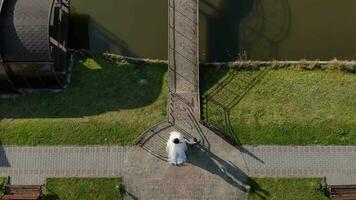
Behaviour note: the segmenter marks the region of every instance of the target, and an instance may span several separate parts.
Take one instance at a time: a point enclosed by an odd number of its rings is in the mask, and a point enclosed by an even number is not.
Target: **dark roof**
[[[0,1],[3,2],[0,23],[0,33],[1,35],[0,42],[2,49],[3,61],[21,61],[25,62],[30,61],[50,61],[49,38],[49,19],[50,11],[53,1],[49,0],[5,0],[7,1],[1,0]]]

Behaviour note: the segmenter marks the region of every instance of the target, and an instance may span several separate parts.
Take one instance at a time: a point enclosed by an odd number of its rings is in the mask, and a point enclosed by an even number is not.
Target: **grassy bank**
[[[356,75],[352,66],[345,66],[335,63],[335,65],[319,66],[262,66],[201,67],[201,77],[202,111],[204,119],[217,127],[240,144],[292,144],[296,145],[315,144],[356,144]],[[0,143],[22,145],[45,145],[132,144],[142,132],[153,125],[166,120],[167,94],[167,65],[159,62],[141,61],[129,63],[124,59],[113,59],[109,61],[101,56],[83,56],[75,61],[72,82],[67,89],[59,93],[42,91],[18,96],[10,99],[0,99]]]
[[[119,184],[121,183],[121,179],[117,178],[113,179],[99,178],[101,179],[87,179],[73,178],[67,179],[63,178],[61,179],[47,179],[46,188],[45,187],[46,193],[43,199],[46,200],[92,200],[119,200],[123,199],[121,194],[118,189]]]
[[[5,144],[28,145],[59,145],[78,144],[82,145],[93,144],[132,144],[141,133],[153,125],[166,119],[167,82],[166,77],[167,68],[165,64],[153,63],[130,64],[124,61],[116,63],[108,61],[99,56],[77,58],[75,62],[72,81],[68,88],[61,92],[36,92],[19,96],[9,99],[0,99],[0,143]]]
[[[334,69],[314,69],[308,70],[296,67],[275,69],[275,67],[267,67],[260,69],[246,70],[216,67],[206,67],[202,72],[201,80],[204,108],[203,113],[205,120],[221,129],[238,143],[245,144],[296,144],[300,145],[311,144],[356,144],[356,74]]]
[[[0,176],[0,197],[4,195],[3,187],[6,181],[6,178],[1,178]]]
[[[327,198],[321,192],[314,189],[315,186],[322,183],[322,179],[298,179],[292,178],[288,179],[280,178],[251,178],[251,189],[249,193],[248,200],[262,200],[266,199],[273,200],[326,200]]]

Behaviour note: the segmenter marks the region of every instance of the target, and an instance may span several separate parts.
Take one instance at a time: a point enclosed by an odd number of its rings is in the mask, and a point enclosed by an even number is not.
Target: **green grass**
[[[81,145],[96,144],[132,144],[143,131],[166,119],[167,85],[167,65],[157,63],[149,63],[136,65],[125,62],[116,63],[108,61],[99,56],[79,58],[75,61],[71,83],[68,88],[60,92],[43,91],[22,95],[9,99],[0,99],[0,140],[2,144],[31,145],[64,145],[77,144]]]
[[[0,177],[0,197],[4,195],[3,187],[6,181],[6,178],[4,178]]]
[[[202,67],[200,80],[202,99],[203,118],[222,130],[239,144],[292,144],[296,145],[315,144],[356,144],[356,76],[351,69],[334,66],[325,67],[321,71],[319,67],[250,67],[246,68],[232,67]],[[130,64],[124,60],[108,61],[99,56],[83,56],[75,61],[72,82],[67,89],[59,93],[44,91],[22,95],[9,99],[0,99],[0,143],[4,144],[27,145],[47,145],[132,144],[142,132],[155,124],[166,120],[167,112],[167,64],[153,62]]]
[[[119,200],[123,199],[121,194],[117,188],[121,182],[121,178],[114,178],[110,179],[102,178],[95,179],[75,178],[62,178],[58,179],[52,178],[54,179],[47,179],[46,188],[45,186],[46,193],[43,199],[46,200],[110,200]]]
[[[327,199],[322,192],[316,190],[314,187],[319,184],[323,184],[323,181],[320,179],[308,179],[286,178],[251,178],[251,189],[249,193],[248,200],[266,200],[264,199],[273,200],[325,200]]]
[[[356,74],[344,72],[337,70],[308,70],[295,68],[277,69],[266,68],[259,70],[241,70],[213,67],[206,67],[202,72],[201,80],[203,99],[203,113],[205,120],[222,130],[240,144],[280,144],[285,145],[292,144],[296,145],[317,144],[356,144]]]

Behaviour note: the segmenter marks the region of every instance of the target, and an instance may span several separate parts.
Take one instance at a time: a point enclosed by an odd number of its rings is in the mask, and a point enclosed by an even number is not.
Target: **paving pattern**
[[[169,120],[148,130],[136,143],[143,149],[138,149],[136,154],[129,156],[132,158],[129,163],[130,167],[126,168],[124,182],[133,198],[144,199],[246,199],[247,177],[245,164],[239,150],[225,141],[200,123],[199,69],[198,20],[198,0],[169,0],[169,105]],[[189,162],[185,165],[180,167],[172,166],[166,162],[167,158],[166,145],[169,133],[174,130],[181,132],[188,139],[196,138],[200,139],[200,145],[190,148],[188,155]],[[147,157],[147,152],[151,155]]]
[[[169,105],[169,117],[168,121],[151,128],[138,139],[136,147],[112,146],[62,147],[19,147],[5,146],[0,149],[0,176],[11,176],[12,184],[44,184],[46,177],[123,177],[123,182],[127,190],[126,199],[227,199],[247,199],[247,176],[302,177],[327,177],[328,184],[356,184],[356,146],[249,146],[235,147],[217,135],[215,130],[209,129],[200,122],[199,70],[198,31],[198,0],[169,0]],[[167,161],[166,144],[169,134],[173,129],[182,132],[187,139],[198,138],[202,144],[190,148],[188,154],[188,163],[179,167],[170,165]]]
[[[124,168],[124,183],[127,187],[128,191],[138,199],[242,199],[246,199],[247,177],[247,170],[239,149],[229,144],[206,127],[199,125],[206,141],[203,145],[198,145],[190,148],[188,154],[188,162],[184,166],[176,167],[169,164],[165,159],[166,153],[165,148],[166,142],[165,138],[169,135],[170,130],[176,130],[174,126],[170,127],[151,136],[148,141],[142,140],[139,145],[143,148],[135,148],[135,153],[131,154],[128,164],[130,166]],[[150,151],[146,151],[148,147]]]
[[[326,177],[328,184],[356,184],[356,146],[243,146],[242,153],[248,167],[248,172],[250,176],[285,177]]]
[[[44,184],[47,177],[115,177],[122,176],[123,165],[132,147],[114,146],[98,146],[76,147],[68,147],[64,146],[60,147],[20,147],[4,146],[0,152],[0,176],[3,177],[11,176],[11,184]]]

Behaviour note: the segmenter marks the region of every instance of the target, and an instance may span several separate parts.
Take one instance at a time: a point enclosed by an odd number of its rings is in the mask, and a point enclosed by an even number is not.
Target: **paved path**
[[[47,177],[115,177],[122,176],[123,164],[132,148],[119,146],[104,146],[70,147],[20,147],[4,146],[0,151],[0,176],[3,177],[11,176],[11,184],[44,184]]]
[[[138,149],[130,157],[129,167],[125,167],[124,175],[127,176],[123,180],[129,192],[133,195],[133,199],[228,199],[246,199],[246,168],[241,153],[234,147],[223,140],[210,130],[200,124],[199,65],[198,4],[198,0],[169,0],[169,100],[168,104],[169,120],[149,130],[137,141],[142,149]],[[166,144],[169,134],[172,130],[177,130],[182,133],[188,138],[199,138],[202,144],[189,150],[189,161],[185,166],[177,167],[171,166],[167,162]]]
[[[244,146],[243,155],[247,165],[250,176],[289,177],[326,177],[328,184],[356,184],[356,146],[254,146]]]
[[[131,155],[130,167],[127,167],[124,173],[127,178],[124,178],[124,184],[128,186],[128,190],[134,194],[140,199],[239,199],[246,199],[247,176],[246,173],[247,169],[239,150],[222,139],[210,130],[200,124],[200,130],[203,135],[204,141],[203,145],[190,148],[188,155],[188,162],[185,166],[179,167],[175,167],[168,164],[165,150],[166,140],[171,130],[176,130],[176,126],[169,126],[162,130],[151,135],[147,134],[140,142],[142,149],[137,150],[136,155]],[[152,156],[147,156],[148,152]],[[132,159],[137,156],[137,159]]]
[[[356,147],[328,147],[306,146],[302,147],[282,146],[252,146],[234,147],[218,136],[211,130],[200,123],[199,81],[198,20],[198,0],[169,0],[169,103],[169,120],[148,130],[138,141],[138,147],[107,146],[79,147],[5,147],[0,150],[0,176],[11,176],[13,184],[43,184],[46,177],[113,177],[122,176],[128,192],[127,199],[227,199],[246,199],[247,175],[256,176],[301,177],[327,177],[329,183],[334,184],[356,183]],[[188,138],[200,138],[201,145],[191,148],[188,155],[188,163],[180,167],[171,166],[167,162],[165,147],[168,136],[173,129],[181,132]]]
[[[139,147],[130,148],[117,146],[107,147],[103,146],[91,147],[27,147],[23,148],[13,147],[4,147],[1,158],[0,175],[13,177],[12,184],[43,184],[46,177],[110,177],[121,176],[129,194],[124,198],[133,199],[231,199],[246,199],[246,183],[247,179],[245,163],[239,150],[222,139],[209,129],[200,124],[199,80],[198,9],[198,0],[169,0],[169,31],[170,35],[169,48],[169,121],[152,128],[138,141]],[[200,138],[201,144],[189,150],[189,161],[186,165],[179,167],[171,166],[166,160],[165,144],[171,130],[178,130],[190,138]]]

